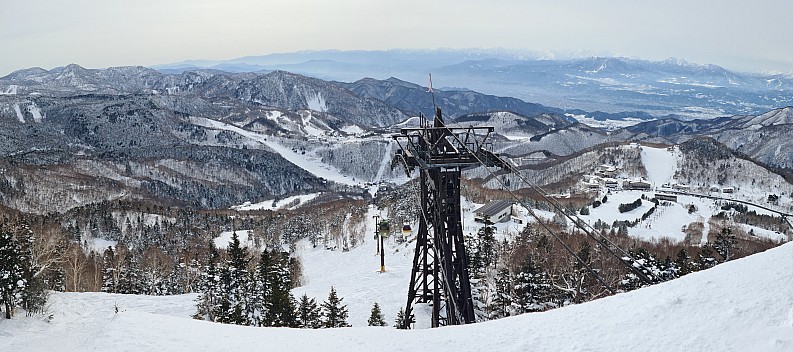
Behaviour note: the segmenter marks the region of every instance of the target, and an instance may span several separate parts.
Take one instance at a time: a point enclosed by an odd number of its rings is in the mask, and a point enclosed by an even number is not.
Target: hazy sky
[[[88,67],[161,64],[191,59],[224,59],[281,52],[329,49],[454,48],[505,48],[544,51],[582,51],[657,60],[675,57],[698,63],[714,63],[737,71],[760,71],[793,72],[793,0],[722,1],[670,0],[643,1],[639,0],[455,0],[337,0],[12,0],[0,0],[0,77],[17,69],[39,66],[47,69],[72,63]]]

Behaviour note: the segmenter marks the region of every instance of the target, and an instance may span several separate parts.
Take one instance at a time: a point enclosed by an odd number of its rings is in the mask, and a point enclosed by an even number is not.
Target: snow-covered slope
[[[677,159],[675,153],[664,148],[656,148],[644,146],[642,147],[641,156],[642,162],[648,174],[648,180],[657,186],[663,184],[672,182],[677,166]]]
[[[541,313],[528,314],[474,325],[405,331],[388,328],[358,327],[340,329],[312,330],[243,327],[191,320],[194,295],[160,297],[87,293],[53,293],[50,310],[55,315],[50,323],[39,317],[27,318],[19,316],[11,320],[0,320],[0,332],[4,348],[10,351],[78,351],[101,350],[126,351],[209,351],[242,350],[289,351],[347,351],[366,350],[389,351],[646,351],[793,351],[793,297],[789,294],[793,279],[793,244],[786,244],[763,253],[730,262],[665,283],[587,303]],[[390,296],[394,287],[380,287],[371,281],[356,285],[360,291]],[[327,257],[327,266],[341,266],[345,255]]]
[[[357,184],[356,182],[333,169],[333,167],[314,160],[308,160],[303,156],[295,151],[284,146],[273,140],[274,137],[267,138],[266,136],[253,132],[228,124],[214,120],[200,117],[192,117],[191,121],[197,125],[234,132],[265,145],[276,152],[289,161],[303,169],[308,171],[314,175],[320,177],[333,181],[345,184]]]

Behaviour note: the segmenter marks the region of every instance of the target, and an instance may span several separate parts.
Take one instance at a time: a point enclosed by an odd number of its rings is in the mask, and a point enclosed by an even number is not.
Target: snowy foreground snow
[[[0,339],[4,351],[220,351],[243,350],[278,351],[626,351],[793,351],[793,244],[787,244],[759,254],[734,261],[663,284],[575,306],[466,326],[401,331],[391,328],[360,327],[320,330],[242,327],[192,320],[194,295],[155,297],[93,293],[54,293],[50,309],[55,318],[49,323],[38,317],[29,318],[18,316],[11,320],[0,319]],[[113,312],[116,305],[121,309],[118,313]]]

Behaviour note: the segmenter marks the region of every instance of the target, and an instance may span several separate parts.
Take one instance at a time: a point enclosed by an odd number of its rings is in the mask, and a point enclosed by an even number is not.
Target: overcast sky
[[[154,65],[193,59],[229,59],[243,56],[306,50],[336,49],[340,50],[410,48],[504,48],[543,51],[579,51],[658,60],[674,57],[698,63],[714,63],[736,71],[793,72],[793,0],[720,1],[672,0],[641,1],[637,0],[487,0],[337,0],[0,0],[0,77],[17,69],[39,66],[47,69],[74,63],[90,68],[129,65]]]

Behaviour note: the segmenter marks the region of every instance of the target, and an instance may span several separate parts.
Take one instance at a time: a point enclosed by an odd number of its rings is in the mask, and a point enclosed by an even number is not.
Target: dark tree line
[[[332,287],[328,299],[318,307],[315,300],[303,295],[299,303],[290,292],[293,287],[292,272],[296,262],[287,253],[275,250],[263,250],[255,261],[249,250],[241,245],[238,236],[234,233],[226,251],[227,260],[220,260],[220,253],[213,249],[210,261],[203,271],[197,302],[197,311],[193,318],[231,324],[263,327],[328,328],[350,326],[347,322],[348,310]]]
[[[773,247],[774,243],[769,242],[759,243],[739,241],[729,227],[724,227],[714,240],[701,247],[667,241],[655,242],[645,242],[628,236],[620,223],[617,232],[613,227],[608,234],[609,225],[601,223],[597,226],[603,236],[607,236],[620,247],[627,250],[629,255],[619,258],[609,255],[582,233],[565,233],[556,227],[557,233],[572,248],[583,263],[570,256],[556,240],[536,229],[530,223],[516,238],[497,241],[491,236],[495,229],[491,224],[484,225],[477,233],[466,238],[466,245],[477,321],[486,320],[532,312],[537,312],[596,299],[610,294],[585,267],[590,267],[610,286],[620,292],[628,291],[677,278],[697,271],[706,269],[729,260]],[[650,281],[646,283],[639,275],[627,269],[626,265],[636,268]]]

